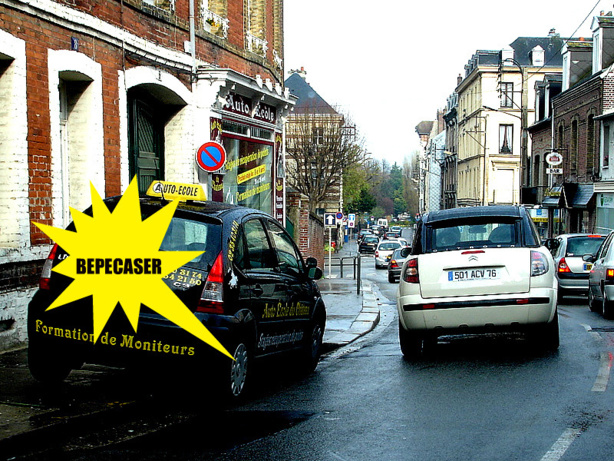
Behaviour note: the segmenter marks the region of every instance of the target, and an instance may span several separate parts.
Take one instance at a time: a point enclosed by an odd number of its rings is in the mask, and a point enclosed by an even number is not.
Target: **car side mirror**
[[[318,263],[317,259],[313,257],[308,257],[306,260],[306,266],[311,269],[312,268],[316,268]]]
[[[560,242],[558,239],[554,239],[550,238],[545,240],[544,245],[549,251],[553,252],[559,248]]]
[[[317,267],[310,267],[308,271],[308,277],[313,280],[318,280],[322,278],[323,276],[323,272],[321,268]]]

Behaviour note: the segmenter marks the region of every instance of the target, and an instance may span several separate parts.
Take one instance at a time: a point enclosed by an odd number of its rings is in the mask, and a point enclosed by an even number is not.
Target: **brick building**
[[[120,195],[135,175],[143,192],[154,179],[203,184],[210,199],[250,206],[267,211],[285,223],[284,138],[283,120],[293,103],[283,84],[283,0],[2,0],[0,8],[0,144],[0,350],[24,342],[26,307],[36,284],[41,265],[50,250],[50,241],[32,224],[32,220],[62,228],[70,221],[69,206],[81,210],[90,205],[90,181],[102,196]],[[198,146],[215,139],[225,146],[228,159],[223,170],[211,174],[197,168],[195,157]],[[246,181],[240,173],[257,168],[258,174]]]

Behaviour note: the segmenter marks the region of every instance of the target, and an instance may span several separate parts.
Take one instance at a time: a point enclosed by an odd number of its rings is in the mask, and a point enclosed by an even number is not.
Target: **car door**
[[[606,256],[609,252],[613,238],[614,233],[610,233],[605,240],[597,253],[594,264],[589,275],[589,289],[593,298],[601,300],[602,298],[601,284],[605,279],[607,265]]]
[[[285,276],[280,272],[279,265],[275,251],[264,223],[260,217],[251,217],[244,221],[242,225],[247,248],[247,255],[245,263],[245,273],[252,288],[251,300],[253,312],[257,322],[258,328],[256,346],[256,355],[263,355],[278,352],[286,349],[291,341],[285,334],[285,327],[283,307],[287,304],[288,290]]]
[[[280,271],[285,283],[287,296],[286,302],[282,309],[284,314],[281,318],[286,325],[282,329],[296,340],[288,344],[289,347],[299,346],[302,338],[309,327],[309,323],[315,304],[312,281],[308,278],[307,270],[302,259],[300,252],[290,236],[275,220],[267,220],[267,225],[279,261]]]

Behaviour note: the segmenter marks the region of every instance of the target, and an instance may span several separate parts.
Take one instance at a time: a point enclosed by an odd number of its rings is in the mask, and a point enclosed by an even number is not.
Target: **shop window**
[[[500,107],[505,108],[513,108],[513,83],[508,83],[504,82],[500,84],[500,100],[501,102]]]
[[[499,125],[499,153],[505,154],[509,154],[513,152],[513,125]]]

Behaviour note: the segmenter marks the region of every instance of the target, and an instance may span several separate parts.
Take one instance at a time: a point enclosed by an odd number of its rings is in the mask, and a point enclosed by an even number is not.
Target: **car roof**
[[[221,219],[227,215],[238,213],[239,215],[254,214],[258,214],[264,216],[271,216],[266,213],[256,209],[226,203],[210,201],[180,201],[177,207],[178,210],[188,211]],[[161,199],[156,197],[144,196],[140,196],[140,204],[146,206],[163,207],[170,203],[170,201]],[[116,196],[105,199],[105,203],[115,206],[122,196]]]
[[[432,211],[423,215],[423,223],[432,223],[440,221],[461,219],[479,216],[521,217],[523,213],[527,211],[522,207],[511,205],[497,205],[495,206],[486,206],[464,207],[449,209]]]

